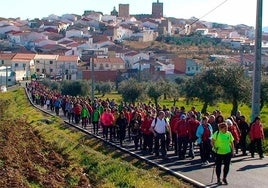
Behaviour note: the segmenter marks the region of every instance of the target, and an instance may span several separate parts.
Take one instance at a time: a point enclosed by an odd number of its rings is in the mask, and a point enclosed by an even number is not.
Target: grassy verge
[[[50,181],[57,181],[52,184],[64,187],[85,187],[89,181],[92,187],[190,187],[176,178],[165,173],[130,156],[120,152],[91,137],[65,126],[63,122],[60,118],[47,116],[32,107],[27,100],[23,90],[19,89],[7,93],[0,96],[1,122],[15,122],[9,126],[15,129],[9,128],[10,135],[14,136],[13,143],[7,145],[15,150],[12,152],[16,154],[18,163],[16,163],[18,169],[22,169],[18,173],[22,173],[17,184],[29,187],[44,187],[46,183],[53,187]],[[0,162],[0,170],[5,170],[7,168],[7,158],[1,158]],[[24,151],[29,151],[37,156],[20,160],[21,155],[25,156]],[[0,153],[6,147],[7,139],[0,140]],[[35,176],[23,173],[30,167],[35,172]],[[31,136],[24,136],[20,134],[25,131],[32,132]],[[1,129],[5,129],[6,125],[1,123]],[[8,182],[5,177],[1,177],[3,182]],[[34,143],[39,139],[40,147]],[[40,164],[40,157],[43,159],[44,163]],[[28,167],[24,168],[26,160]],[[51,159],[55,160],[51,166]],[[16,142],[21,143],[15,147]],[[28,143],[26,138],[31,138]],[[22,129],[17,130],[16,126]],[[31,143],[31,147],[26,146]],[[48,178],[54,174],[53,178]]]

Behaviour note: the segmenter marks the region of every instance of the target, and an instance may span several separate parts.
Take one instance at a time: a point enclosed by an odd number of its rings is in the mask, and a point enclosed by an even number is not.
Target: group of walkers
[[[154,155],[158,158],[160,153],[163,159],[168,159],[167,151],[172,151],[178,156],[178,160],[183,160],[187,157],[191,159],[195,159],[196,153],[195,146],[199,147],[201,162],[204,166],[215,160],[216,169],[216,173],[218,180],[218,184],[228,184],[227,179],[231,157],[238,155],[239,148],[244,156],[248,154],[248,148],[252,157],[254,157],[256,146],[260,159],[264,158],[263,153],[262,141],[264,138],[264,131],[259,117],[256,117],[254,121],[249,125],[246,121],[245,117],[238,112],[235,116],[231,116],[225,119],[219,110],[215,110],[212,114],[207,113],[203,115],[193,107],[188,111],[183,107],[172,107],[169,109],[165,106],[155,106],[151,103],[138,103],[137,105],[122,103],[118,104],[113,100],[103,100],[96,98],[92,102],[88,97],[75,96],[64,96],[57,92],[49,90],[47,87],[37,82],[32,82],[27,85],[27,89],[31,94],[33,102],[54,112],[58,115],[60,108],[70,123],[80,124],[85,129],[91,122],[93,135],[102,133],[103,138],[112,141],[118,141],[122,147],[127,142],[133,142],[136,150],[142,150],[143,154]],[[222,182],[220,177],[222,163],[224,165]],[[250,143],[247,142],[249,137]]]

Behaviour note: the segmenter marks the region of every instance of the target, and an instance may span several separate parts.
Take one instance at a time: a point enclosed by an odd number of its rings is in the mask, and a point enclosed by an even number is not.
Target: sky
[[[60,16],[64,14],[71,13],[81,15],[87,10],[101,11],[105,14],[110,14],[114,6],[118,12],[118,4],[129,4],[130,10],[130,14],[151,14],[152,10],[152,3],[158,0],[2,0],[0,7],[0,17],[9,18],[15,18],[19,17],[23,19],[43,18],[53,14]],[[160,0],[158,1],[164,3],[164,16],[188,19],[188,18],[195,17],[202,20],[227,24],[231,25],[244,24],[255,27],[256,19],[256,10],[257,0]],[[263,0],[263,17],[262,26],[268,27],[268,0]]]

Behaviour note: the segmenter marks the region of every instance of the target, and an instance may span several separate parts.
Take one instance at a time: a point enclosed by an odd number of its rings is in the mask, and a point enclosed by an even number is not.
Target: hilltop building
[[[119,4],[119,17],[126,18],[130,17],[129,16],[129,4]]]
[[[152,3],[152,17],[155,18],[159,18],[163,17],[163,3],[160,3],[159,0],[157,0],[157,2]]]
[[[118,12],[114,6],[113,11],[111,11],[111,15],[114,16],[118,17]]]

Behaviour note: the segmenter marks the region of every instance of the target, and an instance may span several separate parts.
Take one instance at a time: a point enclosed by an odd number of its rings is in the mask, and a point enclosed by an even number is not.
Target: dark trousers
[[[195,157],[194,148],[194,144],[195,140],[194,139],[190,139],[189,142],[189,157],[194,158]]]
[[[172,133],[172,143],[173,141],[172,145],[174,146],[175,155],[178,155],[178,141],[177,134],[176,133]]]
[[[106,140],[108,139],[108,134],[109,132],[110,134],[110,138],[109,139],[112,140],[113,138],[113,134],[114,136],[113,132],[114,126],[112,125],[108,126],[104,126],[103,124],[103,135]]]
[[[254,157],[255,148],[257,145],[257,150],[260,157],[263,157],[263,150],[262,143],[262,139],[255,139],[251,141],[250,152],[251,152],[251,156]]]
[[[218,179],[220,179],[221,171],[222,162],[224,165],[223,172],[223,176],[224,180],[226,178],[229,171],[229,170],[231,159],[232,154],[230,153],[226,154],[216,154],[216,159],[215,163],[216,167],[216,174]]]
[[[141,136],[140,134],[137,134],[132,136],[133,138],[135,149],[136,150],[138,150],[139,146],[141,148],[142,143]]]
[[[55,112],[58,117],[59,115],[59,111],[60,107],[55,107]]]
[[[246,154],[247,145],[246,140],[246,136],[248,135],[244,135],[242,134],[240,138],[240,143],[239,143],[241,150],[243,154]]]
[[[94,134],[98,134],[98,121],[94,121],[92,122],[93,126],[93,132]]]
[[[178,136],[178,151],[179,157],[180,159],[184,159],[185,157],[187,147],[188,143],[188,137],[186,136]]]
[[[74,115],[75,121],[75,122],[77,125],[80,121],[80,114],[76,114]]]
[[[88,119],[89,118],[85,117],[80,118],[82,119],[82,128],[86,128],[88,120]]]
[[[143,134],[143,148],[141,149],[146,150],[148,149],[149,154],[150,153],[152,152],[153,144],[153,134]]]
[[[203,141],[200,145],[200,151],[201,161],[204,162],[209,160],[210,158],[212,148],[211,150],[211,144],[210,140],[206,140],[208,141]]]
[[[125,140],[126,134],[126,127],[119,127],[118,132],[119,139],[120,141],[120,145],[122,145],[124,140]]]
[[[155,148],[154,148],[156,156],[160,155],[159,154],[159,142],[161,142],[161,153],[163,157],[165,157],[167,153],[166,148],[166,135],[165,133],[161,134],[159,134],[157,133],[155,137]]]

